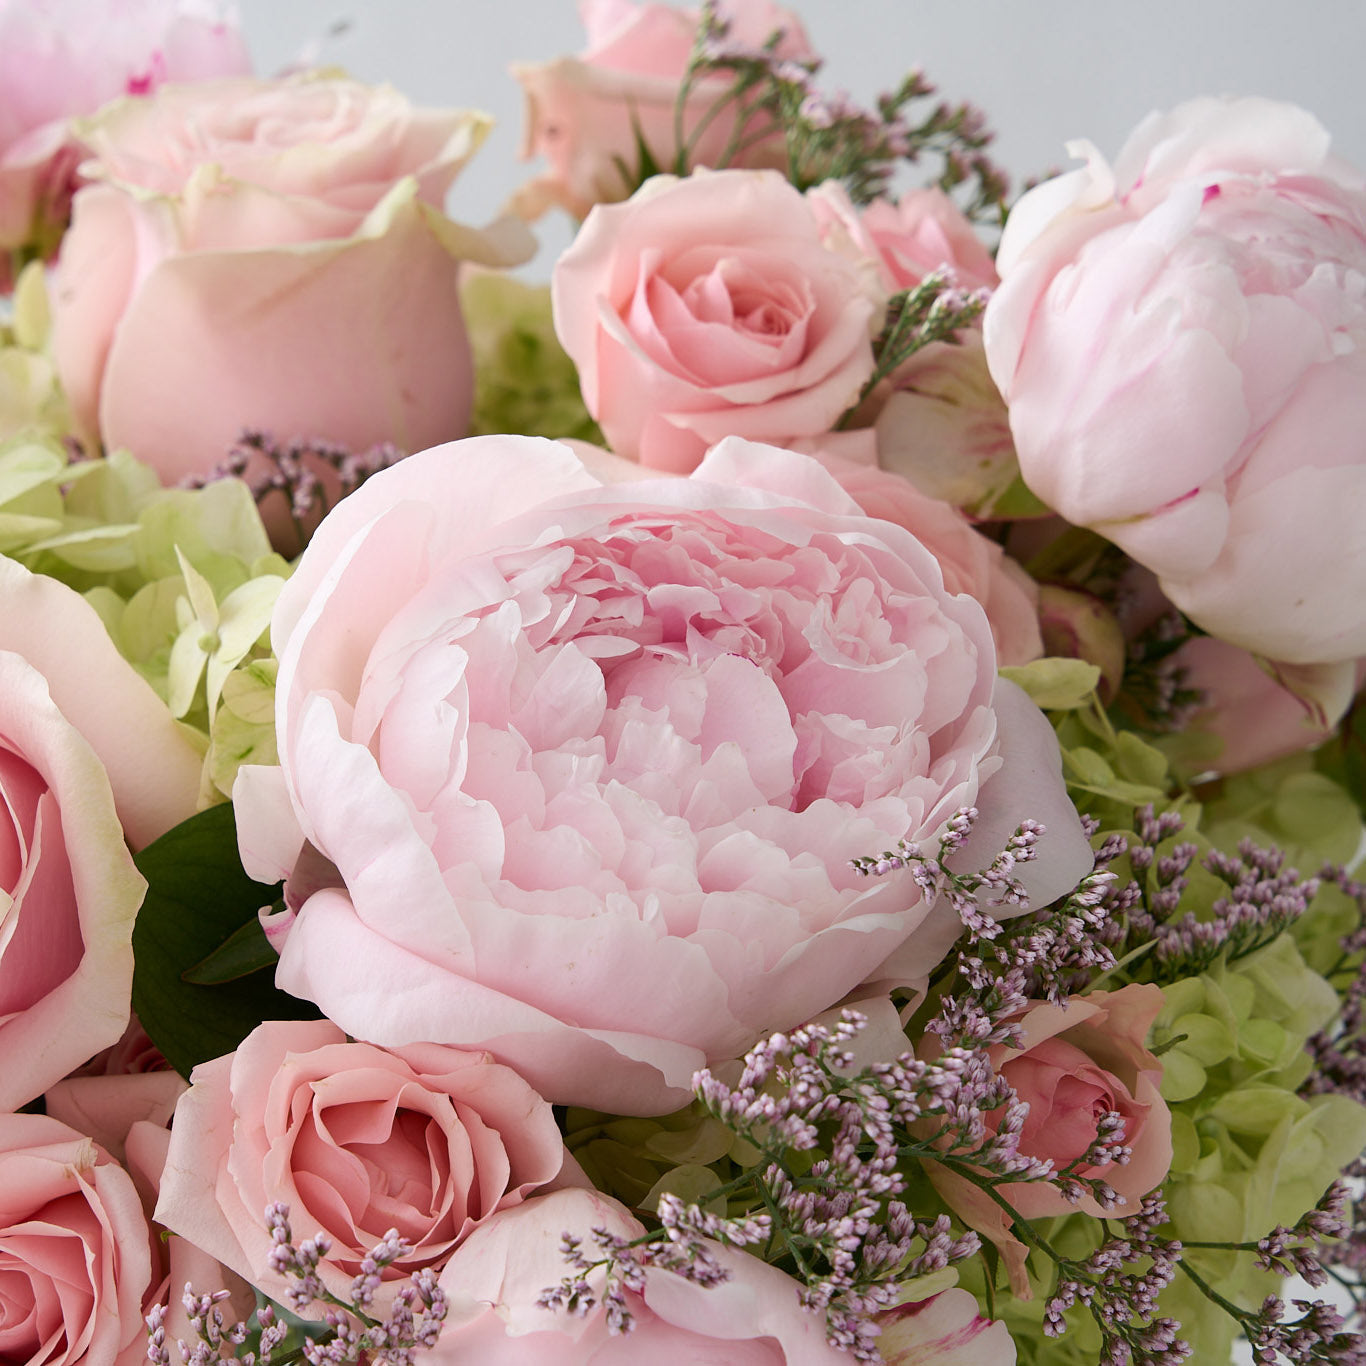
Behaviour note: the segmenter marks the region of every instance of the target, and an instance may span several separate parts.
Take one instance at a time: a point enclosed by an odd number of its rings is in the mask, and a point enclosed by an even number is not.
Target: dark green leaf
[[[197,964],[182,973],[182,981],[203,985],[216,985],[238,980],[254,972],[274,967],[279,958],[266,937],[258,919],[254,918],[237,930],[215,950]],[[276,909],[280,909],[282,902],[276,902]]]
[[[1362,811],[1366,814],[1366,705],[1359,700],[1353,705],[1340,727],[1343,774],[1348,788]]]
[[[185,980],[185,974],[211,957],[280,895],[280,886],[267,887],[248,878],[239,861],[232,807],[226,803],[191,817],[139,853],[135,862],[150,885],[133,932],[135,956],[133,1007],[151,1039],[181,1075],[187,1075],[197,1063],[231,1052],[254,1027],[266,1019],[318,1018],[315,1006],[276,990],[270,972],[260,971],[212,986]]]

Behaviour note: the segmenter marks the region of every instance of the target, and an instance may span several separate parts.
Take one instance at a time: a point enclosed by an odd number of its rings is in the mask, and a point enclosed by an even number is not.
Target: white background
[[[1366,47],[1366,2],[1352,0],[1192,0],[938,0],[789,0],[827,64],[822,79],[866,104],[917,64],[951,101],[969,100],[984,108],[997,134],[996,157],[1018,180],[1067,164],[1064,142],[1085,136],[1111,157],[1143,114],[1201,94],[1256,94],[1298,102],[1313,111],[1332,132],[1338,153],[1366,168],[1366,130],[1359,93]],[[522,101],[506,67],[514,60],[543,60],[579,50],[583,35],[573,0],[239,0],[246,32],[260,75],[282,68],[312,44],[320,57],[370,81],[389,81],[421,104],[483,108],[497,117],[498,127],[457,185],[449,207],[453,216],[471,223],[488,221],[531,169],[517,162]],[[543,277],[570,234],[562,214],[545,218],[537,231],[547,245],[529,274]],[[337,21],[350,21],[346,34],[330,40],[324,36]]]

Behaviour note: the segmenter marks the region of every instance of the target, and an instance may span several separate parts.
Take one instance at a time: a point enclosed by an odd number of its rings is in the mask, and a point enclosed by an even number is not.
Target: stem
[[[737,135],[733,135],[717,162],[718,168],[726,166],[730,160],[782,130],[782,124],[776,120],[770,122],[754,133],[738,139],[738,133],[757,110],[749,110],[745,118],[737,123]]]
[[[741,97],[754,83],[741,75],[703,112],[679,149],[680,160],[685,172],[694,151],[702,135],[718,116],[723,108],[732,103],[739,107]],[[740,124],[745,120],[738,117],[736,127],[716,160],[716,169],[723,169],[736,152],[735,142]]]
[[[941,1161],[980,1189],[1009,1216],[1011,1223],[1011,1232],[1044,1253],[1057,1265],[1072,1268],[1075,1264],[1058,1252],[1042,1235],[1037,1233],[1028,1222],[1023,1220],[1013,1206],[988,1181],[984,1180],[971,1164],[949,1157],[942,1157]]]
[[[1237,1321],[1246,1334],[1249,1325],[1255,1322],[1256,1316],[1226,1298],[1217,1291],[1183,1259],[1177,1263],[1182,1272],[1195,1283],[1204,1295]]]

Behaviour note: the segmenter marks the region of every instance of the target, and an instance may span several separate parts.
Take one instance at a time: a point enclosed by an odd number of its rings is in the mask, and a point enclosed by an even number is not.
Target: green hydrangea
[[[20,435],[60,437],[70,426],[69,414],[50,353],[50,318],[43,266],[33,261],[21,272],[15,283],[8,321],[0,320],[0,441]]]
[[[270,659],[268,632],[271,611],[291,566],[272,550],[251,492],[238,480],[221,480],[197,490],[163,488],[155,472],[120,450],[101,460],[73,460],[57,438],[28,435],[0,443],[0,552],[83,593],[99,614],[119,650],[167,703],[169,711],[196,733],[208,756],[203,799],[213,802],[228,794],[237,764],[273,759],[273,673],[261,668]]]
[[[546,286],[531,286],[499,274],[468,271],[462,285],[462,305],[473,352],[476,382],[472,434],[512,433],[559,438],[574,438],[601,444],[602,436],[583,404],[576,368],[555,337],[551,316],[550,293]]]

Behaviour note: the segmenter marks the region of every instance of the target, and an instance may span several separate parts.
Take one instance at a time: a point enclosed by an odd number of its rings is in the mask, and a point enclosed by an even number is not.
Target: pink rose
[[[244,767],[234,793],[246,866],[270,882],[293,869],[286,913],[267,926],[282,955],[276,980],[353,1034],[390,1046],[421,1038],[491,1050],[551,1100],[644,1115],[685,1104],[694,1071],[831,1006],[899,950],[897,971],[914,978],[932,966],[913,937],[932,919],[937,955],[943,927],[908,879],[861,880],[848,860],[898,840],[934,838],[962,805],[982,808],[980,851],[989,859],[1026,814],[1051,825],[1051,858],[1030,866],[1036,900],[1051,900],[1091,866],[1090,851],[1062,788],[1056,739],[1038,710],[996,677],[994,646],[980,605],[945,591],[935,558],[904,529],[868,518],[815,460],[733,439],[715,448],[692,478],[603,484],[565,447],[531,438],[481,437],[413,457],[373,478],[325,519],[278,602],[271,633],[280,658],[276,722],[282,768]]]
[[[94,610],[73,590],[0,557],[0,790],[5,816],[0,825],[0,889],[5,907],[0,949],[0,1108],[13,1109],[32,1100],[68,1072],[119,1039],[128,1021],[133,961],[130,933],[147,884],[133,867],[124,832],[139,848],[194,811],[200,762],[155,694],[119,655]]]
[[[554,270],[552,294],[556,333],[578,368],[584,400],[615,451],[652,467],[685,473],[695,467],[707,448],[730,434],[778,444],[825,434],[856,397],[874,365],[870,334],[875,308],[853,263],[823,245],[817,221],[805,198],[776,172],[721,171],[680,179],[656,177],[625,204],[596,207]]]
[[[130,1177],[150,1223],[157,1200],[170,1141],[170,1126],[178,1099],[188,1088],[184,1080],[171,1071],[69,1077],[49,1090],[43,1098],[48,1115],[91,1139],[124,1167]],[[246,1319],[255,1300],[248,1284],[183,1237],[165,1236],[161,1228],[153,1228],[152,1278],[143,1302],[144,1312],[156,1305],[168,1306],[166,1325],[168,1338],[194,1338],[181,1298],[187,1282],[202,1294],[228,1288],[231,1299],[219,1305],[227,1322]]]
[[[1024,570],[994,542],[977,532],[954,506],[924,494],[899,475],[872,467],[834,459],[822,462],[867,514],[907,528],[934,554],[940,565],[948,592],[969,594],[984,605],[1001,665],[1018,665],[1039,658],[1044,653],[1038,617],[1039,588]]]
[[[112,1046],[95,1055],[73,1075],[90,1076],[113,1076],[170,1071],[171,1065],[146,1033],[137,1017],[132,1015],[122,1037]]]
[[[934,272],[949,269],[963,289],[993,288],[998,281],[995,264],[971,223],[948,196],[938,187],[909,190],[896,202],[880,198],[859,209],[839,181],[827,181],[808,194],[813,210],[831,238],[841,239],[844,251],[865,258],[875,270],[881,287],[888,295],[913,288]]]
[[[646,1271],[643,1291],[623,1294],[634,1325],[628,1335],[611,1335],[601,1303],[583,1317],[538,1306],[541,1291],[559,1284],[569,1270],[560,1251],[562,1235],[569,1232],[591,1250],[594,1229],[628,1240],[645,1231],[619,1204],[594,1192],[575,1190],[537,1198],[492,1220],[470,1238],[449,1262],[440,1282],[452,1301],[445,1328],[432,1354],[434,1366],[471,1360],[486,1366],[625,1366],[641,1362],[725,1362],[727,1366],[847,1366],[849,1355],[826,1342],[824,1316],[801,1308],[798,1282],[750,1254],[716,1245],[707,1248],[730,1278],[707,1289],[659,1268]],[[884,1315],[889,1366],[934,1361],[950,1366],[1012,1366],[1015,1354],[1005,1325],[989,1325],[978,1316],[976,1302],[963,1291],[953,1291]]]
[[[588,46],[578,57],[511,67],[522,86],[526,108],[521,157],[542,156],[552,169],[523,188],[518,197],[519,211],[533,218],[555,203],[582,219],[595,203],[623,200],[637,186],[628,175],[639,167],[638,139],[643,139],[659,169],[673,171],[677,155],[675,101],[691,55],[699,21],[698,11],[630,0],[579,0]],[[763,137],[759,125],[771,123],[769,114],[751,116],[734,103],[712,118],[713,107],[732,85],[731,75],[722,73],[697,81],[683,109],[683,134],[689,148],[686,169],[716,165],[728,148],[743,139],[749,144],[733,152],[729,165],[780,168],[787,162],[782,134]],[[756,50],[780,30],[776,53],[784,59],[809,59],[814,55],[798,17],[769,0],[721,0],[718,16],[730,24],[729,42]]]
[[[992,1062],[1030,1109],[1021,1135],[1020,1152],[1053,1162],[1058,1171],[1083,1154],[1097,1138],[1097,1122],[1106,1111],[1119,1112],[1125,1123],[1124,1143],[1134,1151],[1129,1163],[1096,1168],[1083,1165],[1079,1174],[1101,1177],[1135,1210],[1140,1198],[1166,1178],[1171,1162],[1170,1116],[1160,1093],[1162,1063],[1145,1047],[1146,1036],[1164,1001],[1156,986],[1133,984],[1114,992],[1099,991],[1071,999],[1066,1005],[1038,1004],[1021,1017],[1022,1040],[1020,1049],[996,1048]],[[1003,1188],[1012,1204],[1027,1219],[1077,1210],[1099,1216],[1105,1212],[1089,1196],[1074,1204],[1044,1184],[1026,1183]]]
[[[531,245],[520,224],[505,241],[459,227],[439,212],[448,187],[487,131],[487,119],[464,111],[416,111],[398,93],[337,78],[305,76],[275,81],[234,80],[164,88],[148,99],[121,101],[103,111],[82,130],[93,157],[83,168],[93,181],[78,193],[54,291],[54,346],[61,378],[84,436],[130,449],[168,480],[213,468],[246,425],[286,436],[320,436],[360,450],[387,439],[405,450],[464,434],[471,396],[470,355],[459,306],[456,263],[462,258],[507,264]]]
[[[1338,662],[1366,655],[1366,560],[1359,532],[1366,498],[1366,198],[1361,178],[1330,156],[1326,131],[1303,110],[1262,100],[1199,100],[1143,122],[1111,169],[1083,143],[1088,165],[1025,195],[1011,216],[997,261],[1004,280],[986,312],[985,333],[991,372],[1006,397],[1023,474],[1033,491],[1070,521],[1099,531],[1157,574],[1165,594],[1206,631],[1254,653],[1297,664]]]
[[[9,250],[35,240],[43,247],[45,232],[59,230],[68,212],[79,157],[67,123],[71,117],[92,112],[120,94],[141,95],[168,81],[192,81],[247,73],[250,68],[246,47],[237,28],[235,6],[215,0],[128,0],[115,6],[93,0],[0,0],[0,248]]]
[[[197,1066],[176,1109],[156,1219],[278,1300],[288,1282],[269,1268],[273,1243],[262,1219],[267,1205],[285,1202],[297,1240],[325,1235],[333,1245],[318,1271],[328,1289],[344,1298],[365,1254],[394,1227],[415,1249],[383,1272],[386,1282],[403,1282],[414,1269],[441,1265],[474,1228],[558,1176],[566,1154],[550,1107],[519,1075],[481,1055],[425,1043],[391,1051],[349,1040],[327,1020],[262,1023],[232,1054]]]
[[[1171,1116],[1160,1094],[1162,1064],[1144,1045],[1149,1031],[1165,1000],[1159,987],[1133,983],[1113,992],[1095,991],[1061,1005],[1037,1004],[1019,1017],[1023,1041],[1018,1049],[995,1046],[989,1052],[998,1072],[1029,1107],[1018,1148],[1023,1155],[1053,1162],[1058,1172],[1085,1153],[1098,1137],[1098,1123],[1106,1112],[1118,1112],[1124,1120],[1124,1143],[1133,1150],[1128,1164],[1080,1165],[1078,1175],[1105,1180],[1125,1203],[1119,1215],[1138,1211],[1141,1198],[1167,1178],[1172,1158]],[[1002,1244],[1015,1283],[1022,1274],[1024,1249],[1011,1238],[999,1207],[972,1184],[936,1164],[929,1169],[932,1180],[951,1206],[968,1222]],[[1081,1212],[1101,1218],[1107,1213],[1090,1194],[1073,1203],[1051,1184],[1017,1181],[997,1188],[1025,1220]]]
[[[0,1350],[7,1361],[47,1363],[55,1366],[135,1366],[146,1358],[146,1333],[141,1314],[153,1274],[151,1238],[138,1195],[128,1174],[91,1140],[46,1115],[0,1114]]]

